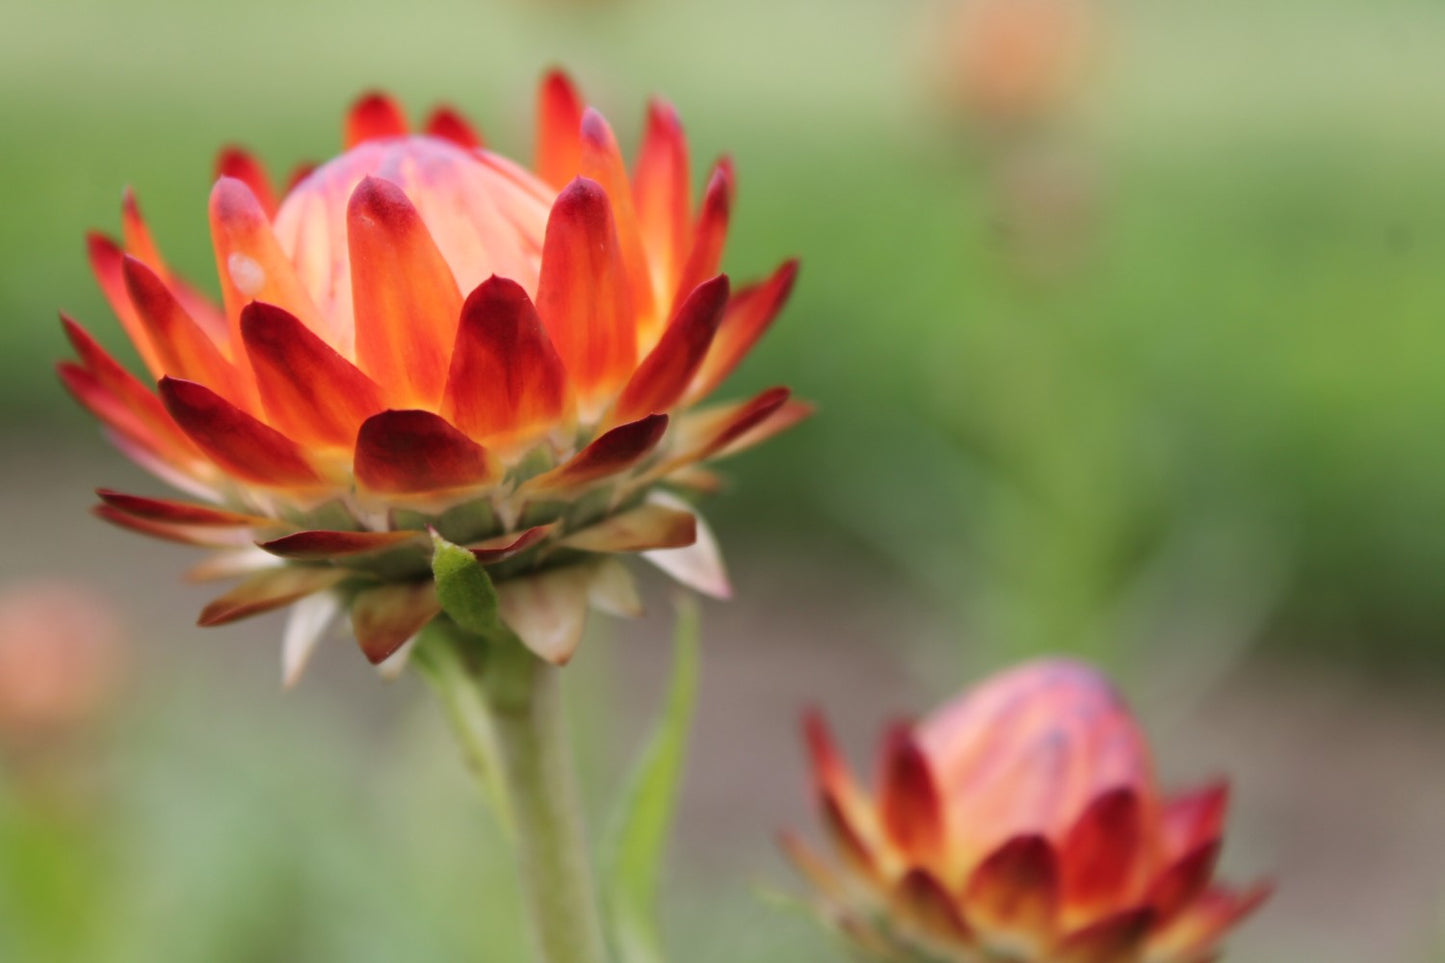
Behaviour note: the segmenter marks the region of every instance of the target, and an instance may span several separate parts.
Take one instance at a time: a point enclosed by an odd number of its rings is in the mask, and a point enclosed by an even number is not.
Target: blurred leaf
[[[501,627],[496,589],[487,573],[471,552],[446,540],[434,532],[432,536],[434,547],[432,566],[439,599],[446,614],[462,628],[470,633],[487,638],[496,633]]]
[[[688,731],[695,707],[699,671],[698,614],[696,603],[689,597],[678,598],[674,664],[666,706],[620,800],[602,849],[603,886],[614,946],[621,963],[661,963],[663,958],[655,917],[658,885],[686,756]]]

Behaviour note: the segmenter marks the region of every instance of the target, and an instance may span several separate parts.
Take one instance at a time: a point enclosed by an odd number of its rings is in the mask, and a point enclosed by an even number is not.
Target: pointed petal
[[[853,872],[865,879],[876,883],[882,880],[881,867],[860,825],[837,797],[825,795],[821,800],[821,813],[824,830],[842,862]]]
[[[469,150],[486,146],[483,139],[477,130],[459,111],[448,105],[439,105],[429,116],[424,126],[424,130],[427,135],[444,139]]]
[[[547,224],[537,300],[537,310],[583,404],[585,417],[595,417],[604,401],[630,373],[636,361],[636,334],[629,291],[608,196],[597,183],[578,177],[558,195]]]
[[[714,534],[703,518],[695,515],[696,527],[696,540],[689,546],[672,549],[663,549],[646,552],[641,556],[681,584],[712,598],[724,600],[732,598],[732,587]],[[653,503],[682,508],[687,507],[685,502],[661,492],[654,492],[648,499]]]
[[[163,375],[164,370],[148,329],[132,305],[122,271],[123,251],[113,240],[93,231],[86,238],[90,265],[103,294],[120,321],[129,339],[136,348],[148,370],[156,377]]]
[[[678,403],[708,352],[728,298],[729,283],[726,275],[720,275],[697,286],[682,305],[653,349],[637,368],[616,401],[611,417],[618,422],[631,421],[648,414],[666,412]]]
[[[186,434],[214,461],[231,475],[257,484],[278,487],[303,487],[318,484],[321,480],[297,443],[254,418],[202,385],[168,377],[160,382],[160,393],[167,410]]]
[[[235,369],[206,334],[187,313],[161,278],[145,264],[129,255],[122,258],[122,271],[127,291],[141,321],[145,324],[163,369],[169,375],[200,383],[225,396],[240,399],[242,390],[241,381]]]
[[[745,438],[754,429],[762,425],[784,406],[791,394],[787,387],[775,387],[764,391],[744,402],[720,406],[689,414],[679,421],[677,443],[672,447],[676,453],[648,471],[647,479],[663,478],[679,468],[724,453],[733,443]]]
[[[888,735],[884,750],[879,804],[884,828],[893,844],[907,855],[911,863],[942,873],[948,871],[943,805],[926,757],[914,738],[909,725],[900,723],[893,726]]]
[[[122,238],[127,253],[155,266],[161,274],[165,273],[164,264],[157,247],[141,213],[134,191],[128,186],[123,192],[122,205]]]
[[[371,417],[361,426],[356,443],[354,474],[360,486],[382,494],[429,494],[483,485],[494,479],[493,464],[486,451],[439,416],[426,411],[412,410],[387,410]]]
[[[1052,846],[1042,836],[1029,835],[1015,837],[994,851],[972,872],[965,887],[963,905],[965,917],[990,946],[1017,943],[1035,947],[1045,946],[1052,940],[1059,897],[1059,877],[1058,860]]]
[[[799,263],[794,259],[783,263],[772,276],[762,283],[739,291],[727,305],[710,351],[687,392],[688,399],[697,400],[708,395],[733,371],[766,331],[789,297],[796,281]]]
[[[102,488],[95,492],[104,503],[126,514],[141,518],[173,524],[224,527],[262,527],[277,524],[276,520],[202,505],[133,495]]]
[[[352,628],[361,650],[373,664],[379,664],[395,653],[441,611],[434,581],[427,580],[413,583],[389,583],[366,589],[358,593],[351,607]]]
[[[878,871],[868,840],[876,838],[876,828],[871,801],[858,784],[838,750],[826,722],[818,711],[810,710],[804,715],[804,732],[816,789],[826,827],[837,849],[853,867],[873,876]]]
[[[405,136],[408,132],[408,125],[404,113],[395,100],[388,95],[379,91],[366,94],[352,106],[346,120],[344,136],[344,142],[347,150],[369,140]]]
[[[524,289],[513,281],[494,276],[474,290],[463,306],[442,404],[442,413],[469,436],[505,446],[523,443],[567,418],[573,405],[566,371]]]
[[[235,588],[209,603],[203,610],[198,621],[199,626],[209,627],[228,623],[288,605],[313,593],[331,588],[347,576],[343,570],[326,567],[304,567],[288,565],[255,573]]]
[[[421,541],[423,533],[410,531],[337,531],[309,530],[294,533],[258,544],[260,548],[276,556],[297,561],[320,561],[394,548],[410,541]]]
[[[293,264],[282,250],[262,205],[247,185],[236,178],[222,177],[213,186],[210,201],[211,232],[226,313],[230,323],[230,344],[241,345],[240,316],[245,305],[254,300],[280,306],[297,317],[304,325],[334,344],[342,343],[338,332],[324,320],[298,278]]]
[[[544,540],[555,530],[559,523],[555,523],[531,527],[519,533],[515,532],[503,534],[484,541],[466,546],[478,561],[487,564],[498,562],[523,552]]]
[[[654,297],[659,304],[667,304],[676,291],[683,260],[686,256],[692,227],[690,163],[686,138],[675,110],[665,101],[655,99],[649,104],[646,129],[633,178],[633,194],[640,230],[647,252],[651,269]]]
[[[1220,887],[1210,889],[1197,898],[1161,930],[1157,930],[1148,942],[1147,949],[1150,958],[1191,960],[1209,952],[1226,932],[1255,910],[1272,894],[1273,886],[1267,883],[1259,883],[1241,892]]]
[[[295,687],[321,640],[342,609],[342,600],[335,592],[319,592],[298,601],[291,610],[283,633],[282,650],[282,683],[285,688]]]
[[[654,414],[630,423],[613,428],[597,438],[566,463],[529,481],[526,486],[529,491],[544,491],[583,485],[631,468],[653,451],[666,432],[669,417],[664,414]]]
[[[677,288],[673,295],[674,303],[678,303],[703,281],[719,273],[732,205],[734,176],[731,161],[725,158],[717,163],[709,180],[691,241],[691,245],[681,271]]]
[[[713,461],[731,457],[758,445],[806,420],[816,412],[816,408],[812,403],[790,399],[745,430],[735,435],[733,439],[719,448],[710,456]]]
[[[229,145],[220,151],[213,166],[215,178],[230,177],[245,183],[256,198],[268,218],[274,218],[277,208],[277,202],[269,176],[263,164],[250,152],[238,145]]]
[[[1216,840],[1200,845],[1168,866],[1151,884],[1147,902],[1154,908],[1156,920],[1161,924],[1170,920],[1206,890],[1214,873],[1220,849],[1220,841]]]
[[[359,366],[406,404],[434,405],[440,400],[448,369],[448,352],[455,341],[462,298],[452,272],[413,205],[397,185],[376,177],[364,177],[350,198],[347,215],[347,230],[352,269],[352,286],[356,328],[356,350]]]
[[[363,421],[385,408],[381,388],[283,308],[255,301],[242,310],[241,331],[262,402],[269,416],[301,441],[336,446],[351,446]]]
[[[1219,780],[1195,791],[1166,800],[1163,817],[1164,850],[1171,856],[1181,855],[1203,843],[1219,838],[1222,834],[1229,798],[1229,786],[1226,780]]]
[[[1135,896],[1146,856],[1140,800],[1132,788],[1121,788],[1101,795],[1088,805],[1068,833],[1061,848],[1062,890],[1066,914],[1071,921],[1096,918],[1102,913],[1118,909]]]
[[[1146,907],[1118,912],[1067,936],[1049,958],[1057,963],[1138,963],[1144,939],[1148,932],[1153,919],[1153,911]]]
[[[248,576],[257,572],[280,568],[286,564],[280,559],[263,551],[251,543],[243,546],[221,549],[187,569],[183,577],[189,582],[204,582]]]
[[[645,504],[637,508],[611,516],[596,524],[569,535],[560,542],[560,546],[581,551],[602,553],[629,552],[681,547],[692,544],[696,537],[696,519],[691,513],[653,504]]]
[[[539,93],[537,129],[536,168],[539,177],[559,190],[577,175],[580,166],[581,139],[580,130],[584,107],[581,97],[570,79],[564,72],[553,70],[544,77]]]
[[[667,316],[665,310],[657,308],[654,302],[652,280],[633,202],[632,189],[618,143],[605,118],[596,110],[589,108],[584,112],[580,127],[581,143],[580,175],[598,183],[606,193],[610,202],[618,238],[620,255],[631,294],[631,303],[638,328],[638,336],[644,345],[651,345]]]
[[[607,614],[619,617],[635,618],[643,615],[643,607],[635,581],[629,568],[616,558],[603,558],[595,565],[588,587],[588,603],[594,608]]]
[[[569,565],[531,576],[506,580],[498,584],[499,612],[503,620],[530,650],[540,658],[557,665],[566,664],[571,658],[584,633],[588,606],[588,586],[591,576],[589,565]]]
[[[892,901],[896,913],[927,934],[949,943],[966,943],[971,941],[971,932],[951,894],[937,877],[923,869],[913,868],[903,875],[894,889]]]
[[[110,505],[104,504],[93,507],[92,512],[96,517],[122,528],[162,540],[202,547],[236,547],[249,543],[253,537],[249,529],[224,528],[211,525],[192,525],[167,522],[130,514]]]
[[[847,900],[847,889],[840,877],[822,857],[792,832],[780,834],[779,843],[788,859],[794,866],[825,899],[838,904]]]
[[[60,315],[67,337],[85,368],[95,392],[104,393],[108,401],[92,398],[124,422],[124,427],[97,412],[98,417],[174,463],[184,471],[199,467],[200,453],[171,418],[153,392],[132,375],[101,347],[81,326],[65,315]]]

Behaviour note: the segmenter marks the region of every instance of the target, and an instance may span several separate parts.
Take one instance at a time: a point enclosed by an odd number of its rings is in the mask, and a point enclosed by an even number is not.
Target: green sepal
[[[699,669],[699,623],[696,603],[689,597],[679,597],[674,638],[674,665],[665,707],[619,799],[601,853],[602,886],[611,940],[618,963],[660,963],[664,960],[656,917],[657,894],[685,762],[690,724],[695,708]]]
[[[431,565],[440,603],[444,612],[463,630],[486,639],[491,639],[504,629],[498,610],[498,596],[489,574],[470,551],[446,540],[433,529],[432,534],[433,550]]]

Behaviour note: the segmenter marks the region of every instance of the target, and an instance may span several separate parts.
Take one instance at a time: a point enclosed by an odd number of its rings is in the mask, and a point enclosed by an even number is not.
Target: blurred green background
[[[96,484],[159,492],[103,445],[52,375],[65,350],[53,312],[63,307],[119,351],[121,337],[85,268],[84,230],[117,230],[120,187],[132,184],[171,263],[214,286],[204,207],[215,149],[240,140],[280,170],[336,152],[342,110],[362,89],[391,89],[416,113],[442,99],[466,109],[502,153],[530,157],[533,86],[544,67],[565,64],[630,145],[649,93],[665,93],[688,124],[697,168],[724,149],[737,159],[740,192],[725,266],[745,279],[796,253],[805,263],[794,301],[728,390],[786,382],[822,409],[812,422],[730,467],[735,489],[711,508],[739,585],[737,602],[707,610],[709,665],[670,912],[677,961],[834,959],[807,921],[769,909],[751,891],[798,886],[768,850],[772,830],[809,819],[793,720],[804,703],[824,704],[862,761],[882,718],[922,710],[983,671],[1042,650],[1084,653],[1114,670],[1154,730],[1164,773],[1181,781],[1224,770],[1237,776],[1233,874],[1276,873],[1282,894],[1236,941],[1238,961],[1420,961],[1437,944],[1445,911],[1445,770],[1438,750],[1445,679],[1445,444],[1445,6],[1433,0],[1122,0],[1089,6],[1085,65],[1045,117],[986,122],[949,97],[951,4],[840,0],[338,3],[26,0],[8,5],[1,39],[0,410],[9,537],[0,553],[0,587],[66,577],[109,601],[132,644],[120,698],[36,790],[30,762],[8,766],[0,833],[0,960],[520,960],[507,870],[432,708],[408,682],[381,687],[341,645],[294,694],[274,686],[276,620],[204,635],[189,624],[204,595],[176,583],[187,555],[104,528],[83,514]],[[657,590],[652,621],[604,628],[572,673],[593,795],[610,792],[665,669],[666,594]]]

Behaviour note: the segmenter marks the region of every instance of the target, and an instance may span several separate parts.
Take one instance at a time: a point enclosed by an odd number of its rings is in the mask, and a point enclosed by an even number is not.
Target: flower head
[[[833,866],[790,837],[786,841],[791,857],[816,885],[831,918],[862,946],[882,959],[905,961],[1017,961],[1021,963],[1203,963],[1214,958],[1221,934],[1266,898],[1266,886],[1236,892],[1213,882],[1228,791],[1222,782],[1177,797],[1159,794],[1146,744],[1133,718],[1105,679],[1086,665],[1046,659],[995,677],[916,725],[895,726],[884,746],[879,787],[872,795],[854,782],[819,718],[809,718],[807,730],[824,821],[839,859]]]
[[[386,660],[439,611],[428,578],[429,530],[471,549],[498,584],[502,615],[527,645],[556,663],[572,655],[588,604],[617,612],[636,609],[635,592],[613,554],[637,551],[701,591],[725,596],[729,588],[712,540],[687,504],[666,490],[707,491],[717,480],[701,463],[735,453],[797,422],[809,409],[778,387],[741,403],[696,407],[745,356],[786,300],[797,269],[791,260],[761,283],[734,291],[719,269],[733,197],[733,166],[719,161],[694,207],[687,144],[677,117],[666,103],[651,104],[641,150],[630,173],[606,120],[584,104],[567,77],[554,72],[542,84],[535,170],[528,170],[487,149],[477,131],[453,109],[439,108],[418,132],[384,94],[364,97],[347,117],[345,154],[295,175],[279,200],[259,161],[236,147],[222,152],[208,210],[222,297],[215,305],[174,273],[162,259],[129,191],[124,201],[122,242],[93,234],[89,246],[95,275],[149,372],[135,378],[74,321],[62,318],[79,359],[59,367],[65,384],[129,457],[200,500],[183,502],[101,490],[100,516],[143,533],[218,550],[192,573],[201,579],[245,575],[244,582],[206,607],[201,624],[218,624],[302,600],[287,630],[288,676],[293,676],[330,618],[346,608],[366,656]]]

